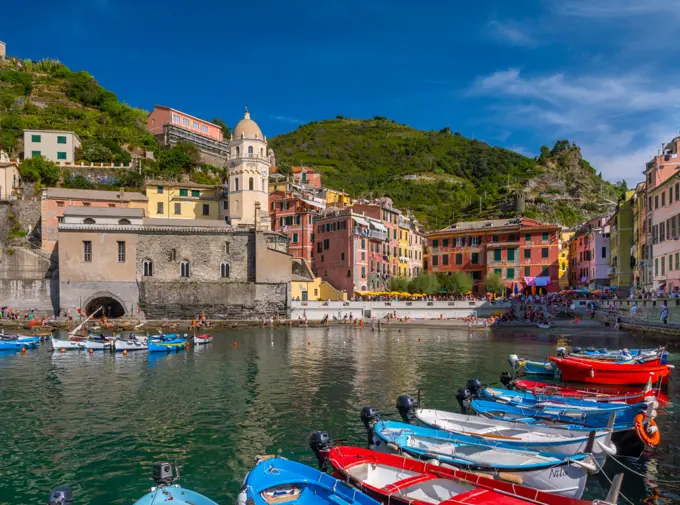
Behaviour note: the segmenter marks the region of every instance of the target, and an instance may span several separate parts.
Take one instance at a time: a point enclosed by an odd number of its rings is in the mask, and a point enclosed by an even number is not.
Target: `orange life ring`
[[[634,424],[638,437],[649,446],[657,446],[660,441],[660,432],[654,419],[648,419],[648,425],[646,429],[643,422],[646,417],[644,413],[638,413],[634,419]],[[656,428],[651,435],[647,432],[649,428]]]

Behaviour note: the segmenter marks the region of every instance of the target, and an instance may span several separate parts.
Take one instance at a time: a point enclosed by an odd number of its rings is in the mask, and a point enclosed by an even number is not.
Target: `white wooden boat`
[[[147,337],[136,337],[127,339],[121,338],[117,338],[114,343],[115,351],[120,352],[124,351],[147,350],[148,348]]]
[[[195,345],[204,345],[212,342],[214,340],[213,339],[212,335],[208,334],[203,334],[201,335],[194,335],[192,338],[192,343]]]
[[[501,443],[507,447],[515,447],[559,454],[570,455],[584,452],[588,444],[589,436],[588,432],[529,425],[524,423],[505,421],[432,409],[414,409],[415,416],[418,421],[428,426],[441,429],[448,432],[462,434],[482,438],[488,441]],[[592,454],[603,465],[607,455],[616,455],[616,448],[611,441],[613,425],[605,430],[596,431]]]
[[[85,349],[85,340],[58,339],[51,336],[51,343],[54,350],[59,350],[63,349],[67,350],[80,349]]]
[[[85,342],[85,348],[89,350],[113,350],[114,339],[94,339],[88,338]]]

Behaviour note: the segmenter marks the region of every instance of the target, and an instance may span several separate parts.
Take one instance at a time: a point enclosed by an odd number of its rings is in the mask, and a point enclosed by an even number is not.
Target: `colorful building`
[[[680,291],[680,173],[676,172],[663,181],[655,185],[652,189],[647,191],[648,201],[653,202],[653,206],[648,213],[648,218],[651,222],[652,248],[653,256],[652,276],[653,280],[652,290],[668,294]]]
[[[325,193],[326,203],[328,207],[341,207],[352,206],[354,202],[350,195],[342,191],[335,190],[326,188]]]
[[[347,292],[348,296],[352,297],[355,291],[383,289],[391,276],[390,263],[382,258],[386,247],[388,230],[381,220],[357,213],[351,208],[328,208],[316,219],[315,252],[314,257],[318,275],[337,289]]]
[[[185,142],[194,145],[200,152],[204,162],[223,167],[227,159],[229,150],[220,126],[166,106],[156,105],[153,110],[147,117],[147,130],[154,135],[161,146],[170,147],[180,142]]]
[[[273,230],[285,234],[289,239],[289,253],[294,257],[302,258],[310,264],[312,271],[316,271],[314,259],[315,222],[316,218],[325,207],[325,201],[317,198],[310,194],[295,192],[273,191],[269,196],[269,213]]]
[[[634,258],[631,251],[633,244],[633,211],[635,190],[631,190],[624,193],[617,202],[617,206],[608,223],[610,228],[610,257],[609,284],[612,289],[618,289],[622,296],[628,296],[633,283]]]
[[[426,244],[426,240],[425,235],[418,222],[412,216],[411,221],[411,230],[409,236],[409,260],[408,264],[409,268],[409,275],[411,278],[415,277],[424,272],[423,266],[424,264],[424,252]]]
[[[41,156],[51,161],[56,162],[72,163],[75,162],[75,150],[81,147],[81,141],[78,135],[71,131],[51,130],[24,130],[24,159]]]
[[[398,254],[398,268],[397,275],[400,277],[411,278],[411,272],[409,266],[410,245],[411,221],[408,216],[401,215],[398,224],[398,241],[399,245]]]
[[[473,281],[473,292],[480,294],[485,292],[484,280],[488,274],[494,273],[500,276],[508,292],[520,292],[531,291],[554,292],[559,290],[559,237],[560,229],[557,225],[549,224],[525,217],[520,218],[465,222],[456,223],[447,228],[427,234],[429,253],[427,269],[431,273],[443,273],[464,272],[469,274]]]
[[[651,289],[653,279],[651,273],[651,267],[653,262],[651,254],[651,244],[648,239],[649,235],[649,231],[647,227],[647,201],[646,182],[641,182],[636,187],[633,199],[633,243],[632,247],[633,275],[633,283],[636,291]]]
[[[594,289],[609,286],[610,236],[610,230],[607,217],[599,217],[586,222],[577,230],[573,239],[575,244],[572,257],[572,263],[569,273],[571,287],[582,287]]]
[[[142,209],[146,213],[148,199],[146,195],[136,192],[91,190],[56,188],[44,188],[41,194],[41,249],[50,254],[56,254],[58,238],[59,226],[64,220],[64,212],[68,207],[105,208],[135,208]]]
[[[148,199],[147,215],[154,218],[197,219],[219,220],[221,207],[225,198],[222,186],[183,182],[156,181],[152,180],[146,183],[144,191]]]
[[[559,251],[559,283],[560,289],[564,289],[568,288],[570,284],[569,282],[570,244],[575,232],[568,231],[563,229],[560,234]]]
[[[398,230],[401,211],[393,207],[391,199],[385,197],[368,202],[355,203],[352,207],[354,213],[361,214],[372,218],[376,221],[381,223],[386,232],[385,240],[375,244],[375,250],[371,250],[371,260],[369,278],[369,290],[383,290],[389,288],[389,279],[393,276],[398,276],[397,272],[399,261],[398,251],[399,247]]]

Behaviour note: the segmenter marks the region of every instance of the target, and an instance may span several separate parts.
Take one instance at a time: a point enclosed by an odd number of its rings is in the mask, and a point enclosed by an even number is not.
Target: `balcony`
[[[387,240],[387,233],[379,230],[370,230],[369,235],[369,237],[374,239],[383,241]]]

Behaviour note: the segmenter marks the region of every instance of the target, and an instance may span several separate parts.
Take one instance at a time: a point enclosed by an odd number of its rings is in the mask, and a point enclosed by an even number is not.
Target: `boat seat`
[[[399,493],[403,490],[413,485],[432,480],[437,478],[437,476],[431,473],[421,474],[406,478],[396,482],[386,485],[381,489],[389,493]]]
[[[263,491],[261,495],[264,501],[269,504],[278,504],[296,500],[300,497],[301,491],[299,487],[292,485],[288,486],[282,486]],[[346,505],[344,502],[339,505]]]

